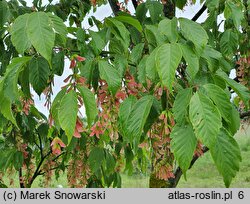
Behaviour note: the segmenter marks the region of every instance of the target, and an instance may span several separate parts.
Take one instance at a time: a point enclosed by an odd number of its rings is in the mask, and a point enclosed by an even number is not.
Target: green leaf
[[[199,47],[203,47],[207,44],[208,40],[208,36],[206,32],[201,25],[191,20],[184,18],[179,18],[180,26],[182,35],[188,40],[189,40],[195,44],[195,45]]]
[[[158,51],[158,48],[157,48],[155,49],[154,49],[152,53],[149,56],[146,61],[146,75],[150,80],[155,81],[155,80],[157,77],[158,76],[156,66],[155,58]]]
[[[95,32],[90,30],[89,32],[91,36],[92,40],[90,43],[92,46],[93,47],[97,49],[98,54],[102,51],[106,44],[103,38],[100,33],[101,32]]]
[[[151,129],[153,124],[158,120],[160,115],[163,110],[160,100],[159,102],[155,97],[153,100],[152,108],[151,106],[150,112],[148,116],[146,123],[145,121],[144,130],[143,128],[144,133],[146,133]]]
[[[161,33],[167,37],[169,41],[169,42],[173,43],[177,42],[179,34],[178,36],[178,34],[177,27],[178,29],[177,25],[178,21],[177,23],[177,18],[174,17],[174,18],[170,20],[171,19],[165,19],[161,21],[160,22],[158,28],[160,33]]]
[[[236,29],[239,29],[242,21],[244,18],[244,16],[243,7],[241,3],[237,3],[237,4],[231,1],[226,1],[224,14],[226,18],[227,19],[231,17],[233,21],[234,25]]]
[[[122,41],[115,38],[112,38],[109,43],[109,50],[111,53],[115,53],[119,55],[125,55],[127,56],[128,51],[128,47],[125,47],[124,43],[120,42]]]
[[[3,131],[6,126],[8,122],[6,118],[5,118],[1,112],[1,109],[0,111],[0,131],[3,132]],[[0,137],[0,148],[1,150],[4,145],[4,141],[2,137]],[[0,104],[1,106],[1,101]]]
[[[141,61],[140,62],[138,66],[138,77],[137,77],[139,82],[144,85],[145,83],[146,85],[146,70],[148,55],[145,55]]]
[[[57,75],[60,76],[63,74],[64,68],[64,52],[62,51],[58,52],[53,52],[52,57],[52,72]]]
[[[235,54],[235,52],[237,48],[239,43],[238,41],[238,37],[237,33],[236,33],[231,29],[229,29],[225,31],[222,35],[220,41],[220,47],[223,54],[227,56],[229,55],[230,56],[234,54]]]
[[[59,125],[59,116],[58,114],[60,106],[61,101],[63,97],[66,93],[66,88],[62,89],[59,93],[58,92],[54,100],[53,101],[51,108],[51,112],[53,119],[57,125],[58,123]]]
[[[11,165],[12,167],[15,151],[16,153],[16,149],[6,149],[5,151],[1,151],[0,153],[0,157],[2,158],[0,161],[0,170],[2,171],[6,171]]]
[[[13,166],[15,167],[16,171],[20,171],[19,170],[23,165],[24,158],[23,157],[23,153],[19,151],[18,151],[16,152],[15,152],[13,160]]]
[[[8,20],[9,20],[11,14],[10,11],[8,4],[5,0],[1,1],[0,2],[0,27],[1,29]]]
[[[219,67],[219,62],[221,58],[222,60],[222,54],[216,50],[209,46],[206,46],[201,55],[201,57],[205,59],[211,72],[215,72]]]
[[[129,45],[130,39],[130,33],[127,29],[122,22],[119,21],[114,19],[115,18],[107,18],[106,20],[107,24],[111,27],[111,31],[115,36],[118,40],[120,40],[123,45],[124,49],[127,49]]]
[[[88,160],[90,167],[91,171],[94,173],[98,171],[102,165],[103,162],[105,158],[104,150],[102,148],[98,147],[95,147],[91,150]]]
[[[206,4],[210,12],[211,11],[218,9],[220,1],[221,0],[209,0],[211,1],[206,1]]]
[[[146,27],[145,31],[147,43],[149,50],[149,52],[153,52],[151,51],[156,48],[156,47],[166,43],[165,40],[166,42],[165,36],[160,33],[159,33],[157,24],[155,25],[148,25],[144,26]]]
[[[121,55],[116,55],[114,61],[114,65],[117,69],[119,71],[120,77],[123,77],[128,66],[128,60],[125,56]]]
[[[55,32],[59,34],[62,38],[64,42],[66,42],[66,38],[68,33],[67,28],[63,21],[60,17],[57,16],[52,14],[53,13],[46,13],[48,16],[50,20],[52,28],[56,31]]]
[[[126,139],[132,144],[138,145],[142,132],[148,116],[150,112],[150,110],[152,106],[154,97],[150,95],[143,97],[135,103],[128,118],[127,123],[127,130]]]
[[[148,46],[149,53],[153,53],[153,49],[154,50],[156,49],[158,44],[157,40],[157,36],[156,38],[154,31],[158,32],[157,31],[157,26],[150,25],[146,25],[146,28],[144,32],[145,32],[145,35]]]
[[[109,154],[109,151],[104,152],[107,154],[105,154],[106,158],[106,166],[107,172],[106,172],[108,175],[114,172],[115,167],[116,165],[116,161],[114,157],[110,152]]]
[[[131,16],[116,16],[115,19],[124,23],[130,24],[131,25],[136,28],[139,32],[142,32],[143,29],[139,21]]]
[[[131,53],[130,58],[132,62],[133,63],[138,64],[140,59],[141,59],[143,52],[144,47],[144,43],[139,43],[141,44],[137,44],[133,49]]]
[[[77,118],[78,108],[77,94],[72,90],[71,91],[64,95],[61,101],[59,110],[58,114],[59,120],[61,127],[65,132],[68,138],[68,142],[69,144],[71,140],[75,130],[76,122]]]
[[[241,122],[239,113],[236,109],[236,108],[233,107],[231,110],[231,113],[229,118],[228,119],[228,125],[226,126],[228,131],[231,131],[229,132],[233,135],[235,135],[238,130],[239,130]]]
[[[183,56],[187,64],[188,65],[186,70],[187,70],[188,75],[193,79],[194,79],[196,75],[199,70],[199,59],[197,55],[196,55],[194,51],[189,45],[185,44],[180,44],[180,46],[182,50]]]
[[[175,78],[175,73],[178,66],[181,60],[182,56],[182,52],[178,44],[165,44],[161,46],[160,46],[155,57],[156,61],[156,67],[160,78],[163,85],[167,87],[170,91],[172,90],[172,86]]]
[[[81,77],[82,76],[88,81],[86,82],[90,84],[92,81],[93,77],[93,73],[96,68],[96,62],[93,60],[85,59],[87,60],[83,63],[81,63],[79,68],[81,73]]]
[[[170,135],[172,140],[171,141],[170,146],[171,150],[174,154],[175,158],[177,161],[185,176],[187,170],[189,169],[192,158],[193,158],[194,152],[196,148],[197,140],[191,125],[190,124],[186,124],[182,126],[175,125]]]
[[[6,186],[1,180],[0,182],[0,188],[8,188],[7,184]]]
[[[33,104],[31,107],[30,105],[30,113],[32,116],[33,117],[39,120],[47,121],[48,118],[43,113],[38,111],[36,107],[35,108]]]
[[[147,0],[145,6],[146,4],[146,7],[149,11],[150,16],[153,23],[153,24],[157,23],[158,19],[159,20],[163,10],[163,7],[161,3],[157,1],[155,1]]]
[[[134,96],[130,96],[122,102],[119,109],[119,126],[120,130],[124,136],[125,136],[127,128],[127,123],[128,119],[133,107],[136,102],[136,98]]]
[[[98,111],[96,103],[94,94],[87,88],[83,86],[77,86],[77,88],[79,91],[81,95],[84,102],[87,117],[87,121],[90,128],[95,119],[98,113]]]
[[[115,95],[118,89],[120,88],[122,79],[121,78],[119,72],[111,65],[106,61],[102,60],[101,59],[98,63],[99,70],[101,79],[105,80],[107,82],[109,90],[110,90],[113,95]]]
[[[206,57],[207,56],[214,59],[219,60],[222,58],[222,54],[218,51],[214,49],[210,46],[206,46],[202,54],[202,55],[205,59]]]
[[[23,69],[24,65],[30,60],[30,57],[19,57],[17,58],[13,58],[11,64],[8,65],[5,76],[3,82],[3,88],[4,96],[10,100],[11,102],[17,99],[18,99],[18,85],[17,87],[18,82],[18,78],[19,74]]]
[[[114,174],[114,180],[112,188],[113,186],[113,188],[118,187],[116,188],[121,188],[121,182],[122,184],[121,177],[120,173],[116,172]]]
[[[29,67],[25,65],[23,70],[20,72],[19,77],[19,83],[21,87],[21,89],[25,97],[30,98],[31,98],[30,88],[29,73]]]
[[[126,161],[125,170],[123,171],[127,171],[129,175],[132,175],[134,171],[133,164],[134,163],[132,163],[135,156],[133,153],[133,150],[132,150],[130,145],[127,145],[124,149],[124,154]]]
[[[231,66],[232,61],[230,61],[230,64],[225,58],[221,58],[219,61],[221,69],[227,73],[231,73],[230,72],[232,69],[232,64]]]
[[[29,65],[29,75],[30,83],[32,84],[33,88],[38,95],[40,96],[44,89],[48,86],[48,82],[50,73],[50,70],[48,62],[42,57],[34,57],[30,60]]]
[[[176,6],[180,9],[182,10],[187,3],[187,0],[176,0]]]
[[[42,124],[38,126],[37,131],[40,136],[43,143],[44,144],[48,141],[47,138],[48,138],[49,124],[47,123],[40,123]]]
[[[3,96],[3,92],[0,92],[0,111],[5,118],[9,120],[15,125],[17,126],[16,121],[13,115],[12,110],[12,105],[10,101],[10,100]]]
[[[190,102],[189,109],[189,117],[195,131],[196,138],[201,139],[201,140],[204,144],[210,148],[211,147],[215,144],[217,136],[221,127],[222,127],[221,116],[217,108],[209,98],[203,94],[199,92],[193,95]]]
[[[28,49],[31,47],[31,43],[28,37],[27,32],[29,16],[29,14],[26,14],[19,16],[14,22],[11,28],[11,40],[17,51],[22,54]]]
[[[136,28],[132,27],[130,27],[128,28],[130,33],[131,43],[135,45],[140,43],[142,42],[143,34],[139,32]]]
[[[218,170],[223,177],[224,181],[226,187],[229,187],[232,180],[236,175],[236,172],[239,171],[239,164],[241,160],[241,156],[240,149],[237,143],[233,137],[232,137],[228,131],[223,128],[222,128],[217,138],[215,145],[210,148],[210,152]]]
[[[177,122],[178,123],[182,123],[185,118],[187,115],[187,109],[189,105],[192,95],[192,90],[191,88],[187,88],[178,92],[178,93],[175,99],[173,107],[173,111],[174,117]]]
[[[223,117],[225,121],[229,121],[228,120],[231,116],[231,114],[232,104],[231,104],[229,96],[225,93],[225,91],[218,86],[214,84],[207,84],[203,86],[205,89],[207,94],[212,100],[215,104],[220,112],[221,116]]]
[[[117,30],[113,30],[113,32],[116,36],[116,37],[120,36],[123,40],[128,40],[126,39],[129,35],[129,32],[122,22],[119,21],[114,18],[108,18],[107,21],[113,25]]]
[[[222,71],[219,70],[215,73],[226,82],[237,94],[244,102],[247,106],[248,105],[250,98],[250,93],[248,89],[246,89],[248,88],[242,85],[243,84],[238,83],[232,79],[227,76],[227,74]]]
[[[227,87],[225,82],[226,81],[222,80],[221,79],[219,76],[215,75],[211,75],[212,79],[213,80],[211,80],[207,83],[211,83],[215,84],[221,88],[226,92],[229,97],[230,95],[229,90],[226,90]]]
[[[51,64],[51,61],[52,49],[54,45],[55,38],[55,34],[51,26],[50,22],[51,22],[47,14],[43,12],[34,12],[29,15],[27,31],[28,36],[32,44],[39,53]]]
[[[136,9],[136,16],[138,20],[142,23],[143,23],[146,17],[146,14],[148,10],[146,7],[146,3],[142,3],[138,5]]]

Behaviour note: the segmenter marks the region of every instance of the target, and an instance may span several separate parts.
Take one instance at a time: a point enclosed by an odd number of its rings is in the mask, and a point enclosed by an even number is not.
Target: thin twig
[[[51,160],[54,161],[55,161],[64,154],[67,152],[62,152],[62,153],[58,155],[53,159]]]
[[[132,3],[136,11],[137,5],[138,7],[138,2],[136,0],[132,0]]]
[[[52,171],[57,169],[61,166],[59,165],[57,166],[52,168],[47,171]],[[39,171],[39,174],[37,175],[44,175],[46,172]],[[65,165],[65,169],[66,168],[70,165]]]
[[[47,157],[51,154],[51,151],[49,151],[46,155],[42,157],[37,167],[35,172],[32,177],[28,185],[30,187],[35,179],[39,174],[40,170],[40,168],[42,165],[42,164],[46,158]]]
[[[201,8],[195,15],[192,19],[192,21],[196,21],[203,13],[207,8],[208,7],[204,4]]]
[[[40,148],[41,158],[45,157],[44,156],[43,153],[42,140],[40,134],[38,132],[37,130],[37,133],[39,138],[39,142]]]

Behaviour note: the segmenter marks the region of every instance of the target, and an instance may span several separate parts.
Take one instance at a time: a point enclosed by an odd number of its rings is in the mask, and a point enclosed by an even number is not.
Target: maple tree
[[[122,187],[120,174],[124,171],[131,173],[137,168],[144,172],[150,171],[149,187],[176,187],[181,176],[186,174],[198,158],[206,152],[210,153],[217,168],[224,180],[225,186],[229,186],[240,167],[241,153],[234,136],[240,126],[240,118],[249,117],[249,89],[250,45],[249,41],[250,29],[250,2],[246,0],[217,0],[201,1],[201,8],[193,18],[176,18],[176,8],[185,9],[196,1],[178,0],[147,1],[131,0],[136,13],[129,10],[128,1],[106,0],[60,0],[58,4],[51,1],[45,5],[39,0],[34,0],[32,7],[27,6],[26,2],[21,0],[0,0],[0,7],[0,146],[0,175],[14,175],[18,172],[21,187],[30,187],[38,176],[44,176],[44,186],[49,186],[53,173],[58,177],[66,170],[69,187]],[[93,16],[87,17],[89,11],[107,3],[112,7],[113,15],[100,21]],[[48,117],[38,110],[34,102],[34,92],[40,96],[44,95],[46,100],[45,105],[49,111]],[[55,75],[61,77],[64,71],[70,74],[64,80],[65,84],[57,94],[53,95]],[[206,11],[208,16],[202,24],[195,21]],[[86,17],[91,27],[96,26],[96,31],[82,26]],[[228,78],[231,70],[237,70],[235,79]],[[219,21],[218,15],[224,15],[225,19]],[[64,65],[67,60],[71,61],[69,67]],[[234,100],[230,100],[232,93],[236,93]]]

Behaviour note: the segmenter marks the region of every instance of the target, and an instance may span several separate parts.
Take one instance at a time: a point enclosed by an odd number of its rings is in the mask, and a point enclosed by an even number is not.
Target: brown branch
[[[183,173],[180,167],[178,167],[174,173],[175,177],[171,180],[170,181],[171,185],[170,183],[170,188],[175,188],[177,185]],[[194,164],[198,159],[199,157],[200,159],[200,157],[196,155],[194,156],[193,157],[193,158],[190,164],[189,169],[192,168],[192,167]],[[205,145],[202,150],[203,153],[205,153],[209,150]]]
[[[203,13],[207,8],[205,4],[201,7],[201,8],[195,15],[192,19],[192,21],[196,21]]]
[[[43,152],[42,140],[41,136],[37,130],[36,130],[38,137],[39,141],[39,145],[38,145],[35,143],[38,147],[40,151],[41,157],[42,159],[44,157]]]
[[[40,175],[40,167],[41,167],[43,163],[47,156],[48,157],[51,153],[51,151],[49,151],[46,155],[42,157],[35,171],[35,172],[30,180],[28,184],[28,187],[32,187],[31,186],[33,182],[36,178],[36,177]]]
[[[53,163],[55,161],[64,154],[67,152],[62,152],[62,153],[58,155],[53,159],[52,158]]]
[[[250,115],[250,110],[248,110],[248,111],[240,113],[240,118],[242,119],[246,117],[249,117]]]
[[[117,0],[108,0],[109,3],[113,13],[115,16],[120,12],[120,9],[118,5],[117,6],[118,2]]]
[[[174,1],[163,1],[163,10],[164,16],[170,19],[173,19],[171,18],[175,17],[175,12],[176,10]]]
[[[20,188],[25,188],[23,181],[22,174],[22,168],[20,168],[19,171],[19,180]]]
[[[132,3],[135,9],[136,11],[136,9],[138,5],[138,4],[137,0],[132,0]]]
[[[57,166],[56,166],[52,168],[51,168],[47,171],[52,171],[57,169],[61,166],[59,165]],[[39,171],[39,175],[43,175],[47,173],[45,172]],[[65,169],[66,168],[70,165],[65,165]]]

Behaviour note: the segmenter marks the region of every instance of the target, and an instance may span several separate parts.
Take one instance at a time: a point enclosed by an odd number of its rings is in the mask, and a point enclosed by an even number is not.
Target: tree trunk
[[[183,174],[181,168],[179,167],[178,166],[174,172],[174,178],[170,178],[170,179],[166,181],[167,180],[160,179],[156,177],[155,173],[151,173],[149,183],[149,188],[175,188],[177,186],[182,175]],[[190,170],[194,164],[198,159],[201,156],[199,155],[194,155],[189,167]],[[210,150],[205,146],[203,146],[201,151],[202,151],[203,155],[204,154]],[[154,169],[153,165],[152,167],[152,171]]]
[[[168,181],[161,179],[157,178],[155,174],[153,173],[151,173],[149,183],[149,187],[152,188],[173,188],[172,183],[170,180],[166,180]]]
[[[168,0],[162,0],[163,8],[163,10],[164,16],[170,19],[173,19],[171,18],[175,17],[175,13],[176,9],[175,10],[175,5],[174,1]]]

